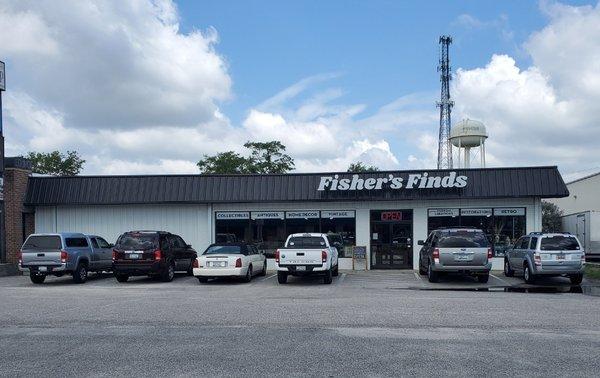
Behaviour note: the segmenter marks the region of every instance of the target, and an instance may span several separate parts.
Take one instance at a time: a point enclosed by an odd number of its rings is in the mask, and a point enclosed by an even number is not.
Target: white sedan
[[[206,283],[210,278],[227,277],[235,277],[242,278],[246,282],[250,282],[254,275],[266,276],[267,263],[264,254],[260,253],[254,245],[243,243],[227,243],[225,244],[214,244],[208,247],[193,263],[193,275],[197,277],[200,283]]]

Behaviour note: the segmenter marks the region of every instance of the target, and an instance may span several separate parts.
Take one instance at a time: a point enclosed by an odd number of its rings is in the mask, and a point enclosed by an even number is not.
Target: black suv
[[[179,236],[165,231],[129,231],[119,237],[113,250],[112,264],[115,277],[120,282],[126,282],[130,276],[139,276],[144,275],[160,277],[161,281],[168,282],[173,280],[175,271],[184,271],[192,275],[193,262],[197,256],[196,251]]]

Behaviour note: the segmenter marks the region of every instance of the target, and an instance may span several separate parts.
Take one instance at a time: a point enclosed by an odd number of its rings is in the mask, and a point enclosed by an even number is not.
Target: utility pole
[[[6,241],[5,218],[4,191],[4,142],[2,118],[2,92],[5,91],[6,86],[5,75],[5,66],[4,62],[0,61],[0,262],[6,262]]]
[[[452,146],[449,139],[451,127],[451,110],[454,104],[450,97],[450,92],[449,85],[451,78],[451,70],[449,62],[449,46],[452,42],[451,36],[442,36],[439,38],[440,50],[440,58],[438,68],[438,72],[440,72],[441,88],[441,98],[437,105],[440,109],[438,156],[437,169],[453,169],[452,152]]]

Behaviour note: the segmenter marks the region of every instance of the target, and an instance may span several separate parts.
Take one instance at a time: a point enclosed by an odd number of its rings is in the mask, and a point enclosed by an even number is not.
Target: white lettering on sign
[[[477,209],[461,209],[460,211],[462,216],[491,216],[492,214],[492,209],[486,208],[481,208]]]
[[[216,219],[219,220],[234,220],[245,219],[249,219],[249,212],[217,212],[216,215]]]
[[[459,214],[459,209],[454,209],[451,208],[447,209],[430,209],[428,212],[429,217],[457,217]]]
[[[353,211],[321,211],[321,217],[324,218],[354,218],[355,216],[355,212]]]
[[[289,211],[287,212],[286,213],[286,218],[289,219],[305,219],[319,218],[319,211]]]
[[[495,208],[494,211],[494,215],[499,216],[524,216],[525,214],[525,208]]]
[[[251,214],[251,218],[254,219],[284,219],[284,212],[280,211],[263,211],[259,212],[252,212]]]
[[[395,190],[402,189],[429,189],[452,188],[463,188],[467,186],[468,180],[468,176],[460,176],[455,172],[450,172],[443,176],[434,176],[425,172],[416,174],[409,174],[405,182],[404,177],[397,177],[390,173],[387,177],[369,178],[362,178],[357,174],[352,175],[352,178],[341,178],[338,174],[331,176],[321,176],[317,191],[346,191],[391,189]]]

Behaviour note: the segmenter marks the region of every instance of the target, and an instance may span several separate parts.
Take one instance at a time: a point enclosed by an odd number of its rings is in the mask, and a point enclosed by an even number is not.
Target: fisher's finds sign
[[[317,191],[345,191],[368,190],[378,190],[391,189],[395,190],[402,189],[428,189],[451,188],[463,188],[467,185],[468,177],[459,175],[455,172],[449,172],[443,175],[431,175],[427,172],[410,174],[405,178],[390,173],[387,177],[376,177],[362,178],[357,174],[353,174],[351,178],[342,178],[338,175],[328,176],[321,176]]]

